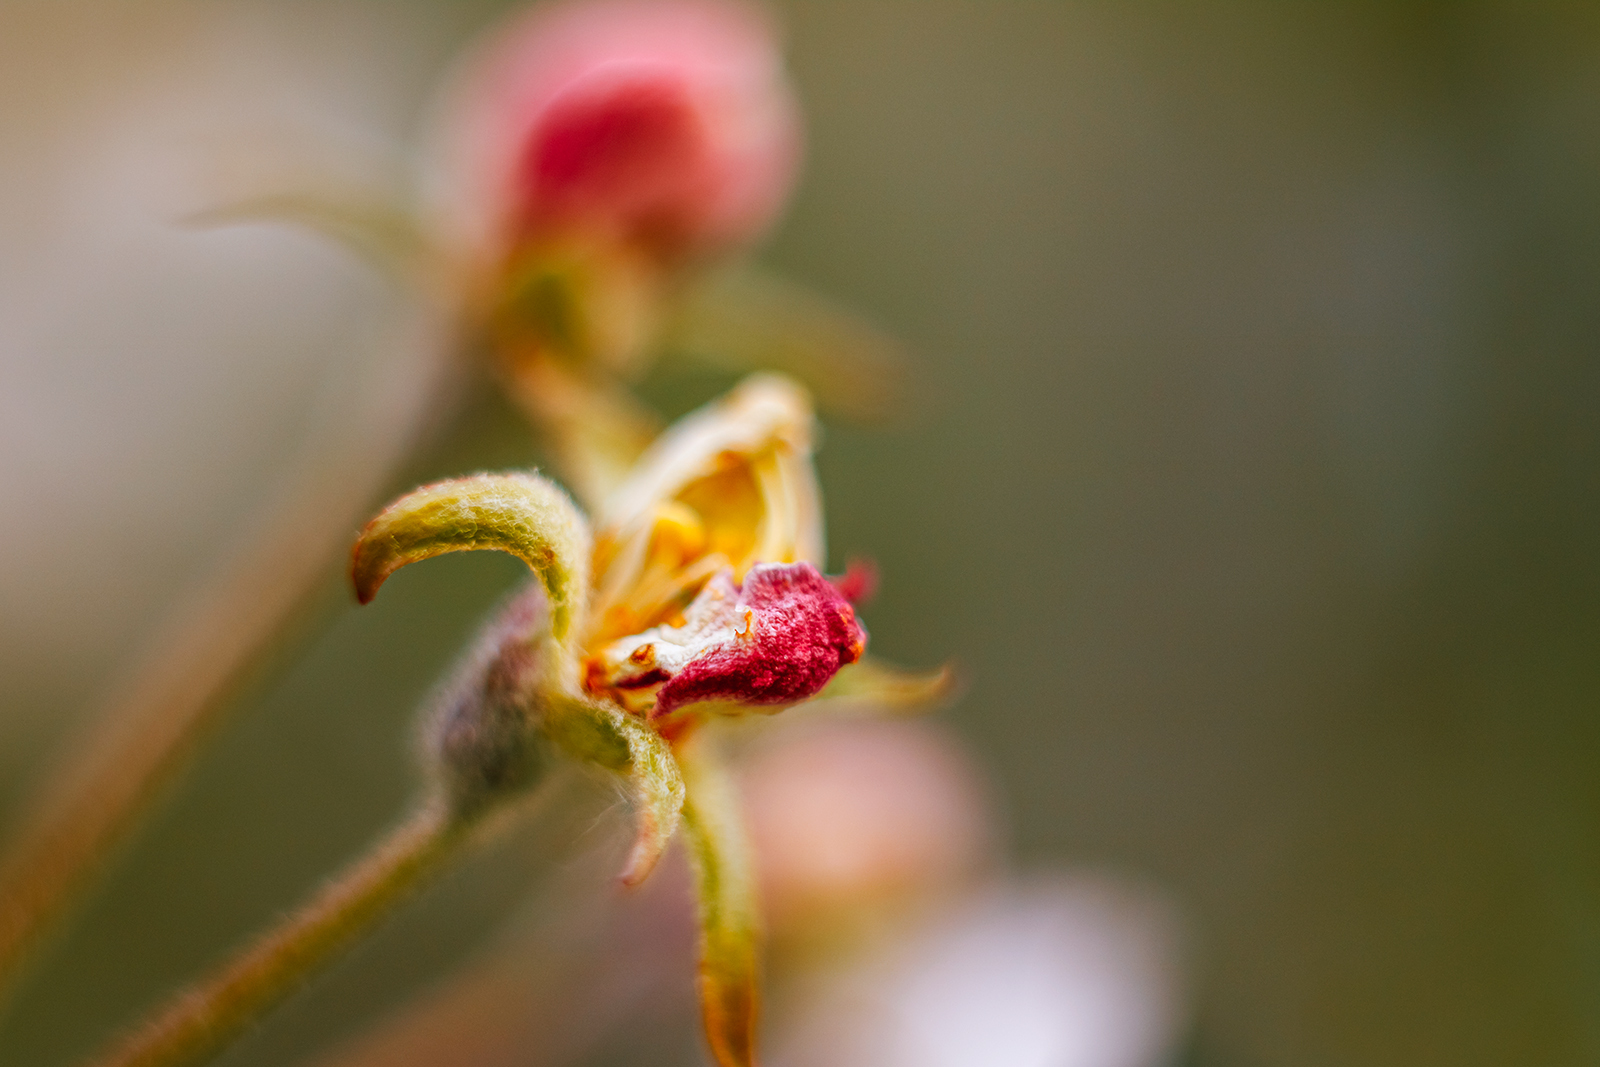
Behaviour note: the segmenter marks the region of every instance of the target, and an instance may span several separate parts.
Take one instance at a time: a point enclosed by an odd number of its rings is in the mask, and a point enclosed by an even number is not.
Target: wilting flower
[[[925,700],[943,690],[944,675],[911,678],[862,662],[867,636],[847,598],[818,569],[824,558],[820,497],[811,463],[812,416],[807,394],[786,379],[759,375],[663,434],[607,502],[596,537],[563,492],[536,474],[480,475],[427,486],[400,499],[369,524],[355,547],[352,576],[364,603],[399,566],[445,552],[482,548],[509,551],[525,560],[541,580],[542,610],[521,599],[508,611],[439,713],[432,744],[447,792],[460,807],[477,804],[525,777],[532,737],[550,738],[572,755],[626,775],[634,788],[641,826],[623,880],[635,884],[649,874],[682,819],[698,873],[702,920],[701,994],[708,1038],[720,1064],[753,1063],[759,932],[753,877],[731,785],[698,727],[712,716],[776,711],[816,696],[831,685],[839,695],[872,695],[897,704]]]

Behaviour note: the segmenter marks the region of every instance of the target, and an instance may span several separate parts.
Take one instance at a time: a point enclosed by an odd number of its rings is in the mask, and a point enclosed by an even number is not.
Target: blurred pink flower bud
[[[988,798],[980,774],[951,736],[927,722],[842,720],[810,724],[756,751],[742,776],[746,818],[757,855],[768,921],[779,941],[837,936],[858,940],[889,917],[915,918],[919,901],[932,904],[965,888],[992,860],[994,845]]]
[[[751,239],[772,220],[790,189],[799,150],[798,118],[771,28],[759,11],[733,0],[582,0],[537,8],[508,25],[468,66],[464,83],[447,116],[451,207],[462,213],[478,251],[499,259],[532,242],[576,238],[616,242],[668,261],[720,251]]]

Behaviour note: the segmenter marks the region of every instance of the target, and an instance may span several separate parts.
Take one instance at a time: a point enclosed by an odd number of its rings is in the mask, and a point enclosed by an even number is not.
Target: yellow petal
[[[587,523],[563,491],[541,476],[520,473],[499,475],[483,474],[426,485],[398,499],[368,524],[355,543],[352,558],[352,576],[360,602],[368,603],[391,573],[408,564],[445,553],[472,550],[497,550],[511,553],[525,561],[541,581],[550,603],[552,636],[565,642],[582,612],[587,594],[590,547]]]
[[[791,517],[797,532],[790,538],[801,546],[801,558],[821,562],[821,518],[814,491],[815,476],[810,467],[814,422],[809,396],[802,387],[778,375],[760,374],[746,379],[722,398],[681,419],[658,438],[642,456],[633,474],[609,499],[603,513],[605,527],[624,539],[649,521],[657,504],[678,499],[704,478],[724,477],[775,451],[783,457],[786,477],[805,483],[794,491],[796,513]],[[753,471],[740,475],[749,483],[755,479]],[[756,533],[752,527],[747,536],[753,541]],[[759,521],[759,515],[750,515],[749,522]],[[714,544],[718,531],[709,530]],[[701,515],[710,526],[712,516]]]

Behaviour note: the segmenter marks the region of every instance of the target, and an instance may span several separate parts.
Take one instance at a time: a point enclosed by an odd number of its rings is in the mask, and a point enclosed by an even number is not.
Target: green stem
[[[762,934],[751,850],[742,821],[736,788],[711,740],[699,735],[678,746],[677,753],[688,790],[683,809],[683,825],[696,882],[700,925],[699,990],[705,1036],[718,1067],[754,1067],[756,1060],[756,1031],[758,1022]]]
[[[443,804],[428,804],[402,824],[366,856],[213,975],[175,997],[164,1010],[95,1062],[95,1067],[182,1067],[203,1062],[235,1040],[251,1023],[291,993],[379,921],[448,860],[466,840],[474,822],[454,818]]]

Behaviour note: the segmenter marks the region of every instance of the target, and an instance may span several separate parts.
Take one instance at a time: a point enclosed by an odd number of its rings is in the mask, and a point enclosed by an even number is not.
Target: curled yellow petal
[[[762,934],[751,851],[741,819],[736,791],[719,760],[698,737],[679,748],[679,757],[688,787],[684,823],[696,880],[701,931],[698,981],[705,1035],[718,1067],[753,1067],[756,1061],[755,1040],[758,1016]]]
[[[551,632],[558,642],[566,640],[581,615],[587,594],[590,542],[587,524],[566,494],[547,479],[531,474],[481,474],[444,481],[416,489],[390,505],[364,528],[353,549],[351,574],[359,601],[367,604],[388,577],[404,565],[445,553],[480,549],[506,551],[527,563],[542,583],[551,608]]]
[[[633,595],[659,591],[648,569],[654,557],[649,547],[660,525],[663,505],[686,512],[698,529],[700,554],[724,556],[739,581],[755,563],[808,561],[820,566],[825,557],[820,495],[810,457],[814,423],[808,394],[796,383],[775,375],[752,375],[724,397],[679,420],[649,446],[626,481],[608,498],[596,560],[595,631],[585,638],[615,638],[634,631],[628,620],[652,615]]]
[[[741,469],[758,457],[774,452],[784,456],[786,480],[799,483],[788,488],[795,495],[789,520],[797,527],[788,534],[798,558],[820,561],[823,557],[820,509],[810,463],[815,425],[809,394],[795,382],[775,374],[756,374],[745,379],[725,396],[684,417],[659,436],[642,455],[629,478],[607,499],[603,525],[619,531],[650,520],[658,503],[676,498],[702,480],[738,474],[749,481],[755,475]],[[760,484],[749,486],[759,507]]]

